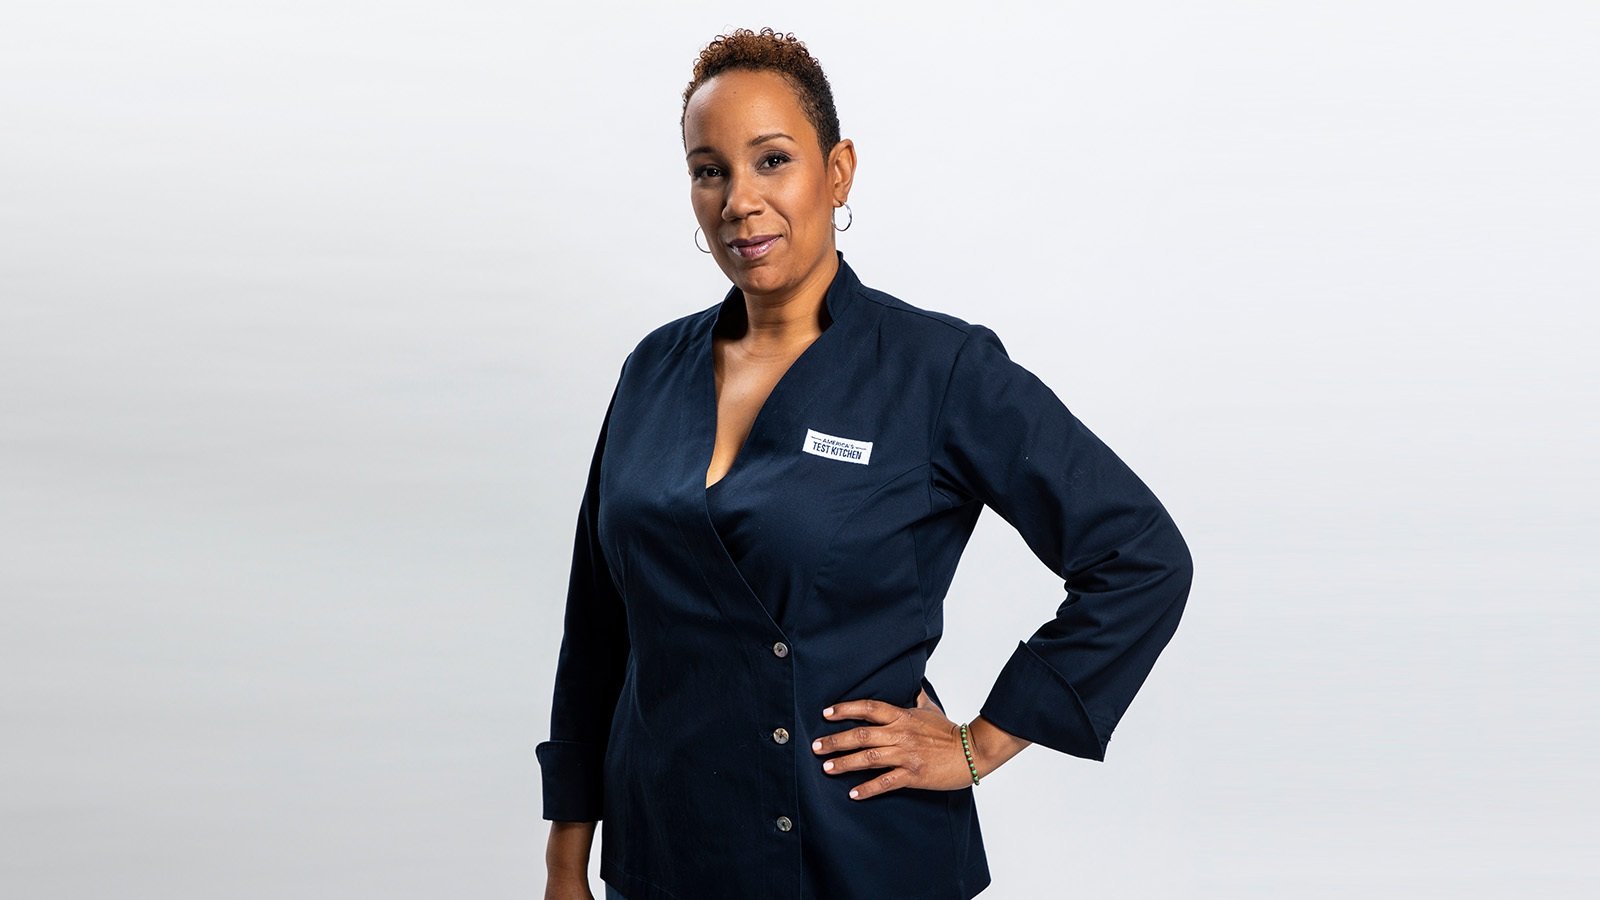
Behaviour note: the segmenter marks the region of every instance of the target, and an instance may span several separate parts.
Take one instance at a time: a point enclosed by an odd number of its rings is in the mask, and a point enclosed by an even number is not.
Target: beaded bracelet
[[[980,782],[973,759],[968,733],[968,724],[963,722],[960,726],[962,742],[967,762],[971,773],[972,783],[977,786]]]

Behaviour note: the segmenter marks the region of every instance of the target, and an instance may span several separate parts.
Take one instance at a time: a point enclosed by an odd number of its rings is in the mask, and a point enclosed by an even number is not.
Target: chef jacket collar
[[[828,311],[830,323],[823,333],[832,329],[833,324],[837,324],[855,300],[855,290],[860,284],[859,278],[845,261],[843,252],[836,249],[838,268],[825,294],[824,303]],[[736,285],[732,285],[710,319],[709,325],[703,330],[702,337],[707,340],[721,328],[726,321],[747,315],[742,290]]]

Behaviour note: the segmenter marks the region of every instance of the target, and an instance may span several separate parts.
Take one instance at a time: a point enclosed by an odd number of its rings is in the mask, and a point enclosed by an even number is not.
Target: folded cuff
[[[543,818],[548,820],[594,822],[602,819],[604,745],[550,739],[539,744],[534,748],[542,771]]]
[[[1098,761],[1104,760],[1108,735],[1102,736],[1094,725],[1077,691],[1024,641],[1020,642],[1001,672],[979,712],[983,717],[1010,734],[1073,756]]]

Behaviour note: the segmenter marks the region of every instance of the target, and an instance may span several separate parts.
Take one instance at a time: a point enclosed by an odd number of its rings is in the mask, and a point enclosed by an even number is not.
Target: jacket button
[[[773,740],[779,744],[784,744],[788,742],[790,736],[788,731],[784,728],[780,727],[775,729],[772,733]]]
[[[778,830],[786,832],[792,829],[792,822],[790,818],[786,816],[780,816],[775,820]]]
[[[772,645],[772,652],[778,657],[782,658],[788,655],[789,649],[785,643],[780,640]]]

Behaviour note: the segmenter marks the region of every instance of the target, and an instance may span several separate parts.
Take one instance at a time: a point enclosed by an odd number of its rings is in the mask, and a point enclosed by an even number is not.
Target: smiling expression
[[[855,162],[852,141],[843,139],[824,157],[816,133],[789,82],[775,71],[735,69],[724,72],[705,82],[692,96],[685,111],[684,130],[692,207],[720,269],[746,294],[779,297],[800,292],[822,272],[831,272],[835,233],[831,219],[835,207],[847,199]]]

